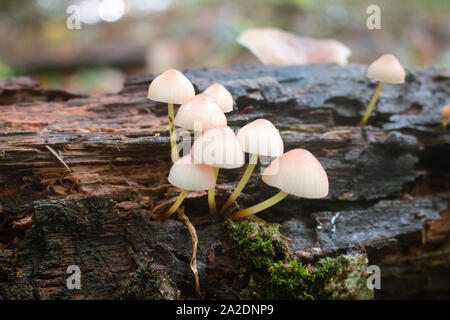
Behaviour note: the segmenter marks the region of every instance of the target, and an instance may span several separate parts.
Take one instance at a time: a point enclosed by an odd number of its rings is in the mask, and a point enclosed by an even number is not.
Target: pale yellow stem
[[[208,202],[211,215],[216,213],[215,192],[215,185],[210,189],[208,191]],[[218,171],[219,173],[219,168],[215,167],[213,167],[214,172],[216,180],[217,182]]]
[[[248,208],[244,209],[238,211],[232,215],[232,219],[234,220],[238,219],[255,214],[270,207],[274,205],[283,199],[289,194],[285,193],[287,192],[281,191],[272,197],[258,204]]]
[[[448,118],[444,118],[444,119],[441,126],[442,129],[446,129],[446,128],[448,124]]]
[[[174,106],[172,103],[168,103],[168,108],[169,128],[170,139],[171,151],[171,157],[173,162],[176,162],[178,159],[178,152],[176,144],[176,135],[174,121]]]
[[[226,210],[225,209],[232,205],[239,195],[247,183],[252,174],[257,162],[257,154],[252,154],[248,165],[240,181],[233,192],[228,199],[221,209],[221,213],[222,213]]]
[[[360,127],[364,127],[367,122],[372,111],[378,98],[381,91],[384,85],[384,82],[379,82],[379,83],[372,98],[371,99],[369,104],[364,115],[358,125]]]
[[[186,196],[188,192],[188,190],[184,189],[182,189],[177,199],[168,210],[165,214],[165,217],[168,218],[177,210],[183,201]]]

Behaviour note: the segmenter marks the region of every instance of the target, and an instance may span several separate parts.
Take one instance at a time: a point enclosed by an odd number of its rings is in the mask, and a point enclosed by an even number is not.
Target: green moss
[[[290,259],[290,251],[286,239],[279,231],[277,225],[268,225],[258,221],[240,221],[231,226],[228,240],[224,248],[227,253],[237,258],[248,276],[243,275],[242,279],[249,279],[249,286],[257,286],[253,288],[260,292],[262,297],[268,299],[337,299],[358,298],[359,293],[365,285],[364,271],[367,266],[367,259],[360,254],[351,258],[343,255],[336,257],[328,257],[320,260],[313,264],[305,264],[295,259]],[[258,277],[258,282],[250,280]]]
[[[228,250],[232,250],[237,256],[240,262],[252,270],[267,270],[275,261],[284,260],[289,256],[289,251],[284,238],[278,230],[278,226],[272,225],[267,226],[259,224],[255,222],[239,222],[232,225],[229,236]]]
[[[348,259],[342,255],[336,258],[332,258],[328,257],[319,261],[313,265],[305,265],[296,260],[291,260],[286,263],[275,263],[269,267],[270,276],[268,289],[266,291],[267,298],[296,299],[327,299],[331,298],[330,293],[325,289],[325,285],[329,279],[336,275],[338,271],[346,267],[348,263]]]

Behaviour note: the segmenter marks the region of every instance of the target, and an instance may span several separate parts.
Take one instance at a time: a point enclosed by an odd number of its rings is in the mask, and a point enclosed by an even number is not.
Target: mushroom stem
[[[210,189],[208,191],[208,202],[211,215],[216,213],[215,192],[215,185]],[[217,167],[213,167],[214,172],[216,180],[217,182],[218,171],[219,173],[219,168]]]
[[[358,125],[360,127],[364,127],[367,122],[372,111],[378,98],[381,91],[385,83],[380,81],[378,85],[372,98],[371,99],[369,104],[364,115]]]
[[[182,189],[177,199],[168,210],[165,214],[165,218],[169,218],[179,207],[183,201],[187,194],[188,190],[184,189]]]
[[[444,118],[444,119],[441,126],[442,129],[446,129],[446,128],[448,124],[448,118]]]
[[[232,217],[233,220],[239,219],[248,216],[255,214],[270,207],[274,205],[283,199],[289,194],[283,191],[280,191],[280,192],[268,199],[258,204],[245,209],[240,210],[233,214]]]
[[[226,202],[221,209],[221,213],[223,213],[237,198],[247,183],[253,172],[256,165],[257,159],[257,154],[252,154],[251,159],[250,157],[249,163],[240,181]]]
[[[172,161],[174,162],[178,160],[178,152],[176,144],[176,137],[174,121],[174,107],[173,103],[168,103],[168,108],[169,128],[170,139],[171,149],[171,153]]]

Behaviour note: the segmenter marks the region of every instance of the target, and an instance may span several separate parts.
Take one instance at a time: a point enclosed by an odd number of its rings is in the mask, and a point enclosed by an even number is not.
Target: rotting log
[[[129,77],[122,91],[116,94],[85,96],[54,90],[41,89],[36,81],[25,78],[0,80],[0,299],[118,299],[122,298],[155,299],[194,298],[194,278],[189,266],[192,250],[189,234],[182,222],[174,219],[160,221],[160,213],[175,201],[178,190],[167,183],[167,175],[170,168],[168,124],[165,105],[149,101],[145,94],[153,75]],[[407,70],[406,84],[385,86],[367,128],[356,127],[375,87],[365,76],[366,66],[315,65],[292,67],[242,65],[233,67],[190,70],[185,72],[199,93],[213,82],[220,82],[231,92],[236,102],[235,111],[227,115],[230,127],[235,128],[260,117],[269,118],[280,130],[287,150],[297,147],[306,148],[316,155],[327,171],[330,183],[330,195],[324,199],[308,200],[291,197],[257,216],[280,225],[279,230],[286,237],[293,257],[306,262],[322,257],[357,253],[367,263],[381,266],[382,289],[375,291],[375,298],[449,298],[450,235],[450,130],[439,130],[440,108],[448,99],[450,92],[450,69]],[[251,278],[232,254],[220,249],[227,240],[227,221],[209,215],[205,192],[190,192],[187,197],[185,211],[197,229],[199,274],[203,298],[252,298],[260,296],[251,285]],[[263,184],[256,170],[236,205],[241,207],[256,203],[274,194],[276,190]],[[244,169],[222,170],[218,179],[217,201],[220,206],[232,191]],[[82,273],[82,290],[68,290],[66,286],[68,265],[79,265]]]

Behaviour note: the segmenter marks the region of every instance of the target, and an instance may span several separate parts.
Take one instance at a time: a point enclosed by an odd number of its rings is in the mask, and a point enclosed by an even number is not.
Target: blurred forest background
[[[405,66],[427,67],[433,64],[450,67],[450,0],[225,0],[0,0],[0,78],[13,76],[28,75],[41,81],[45,88],[60,88],[73,92],[90,94],[120,91],[125,75],[149,72],[159,72],[167,68],[185,68],[242,63],[260,63],[249,51],[237,43],[236,38],[240,32],[253,27],[277,27],[301,36],[336,39],[352,49],[351,62],[368,64],[384,53],[394,53]],[[381,7],[381,30],[370,30],[366,28],[367,8],[371,3]],[[67,7],[74,4],[81,7],[81,30],[70,30],[66,27]]]

